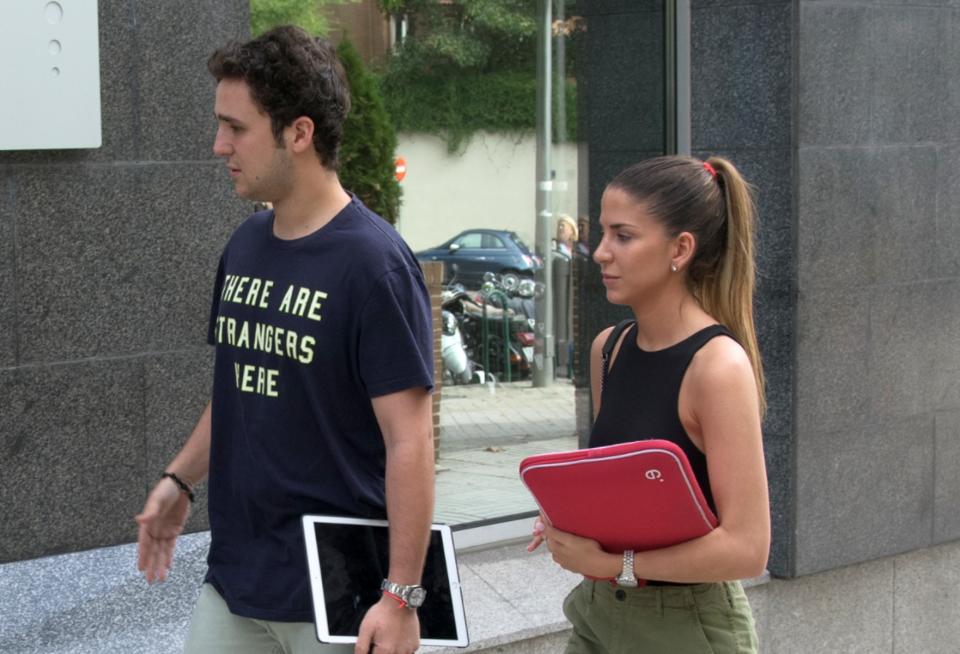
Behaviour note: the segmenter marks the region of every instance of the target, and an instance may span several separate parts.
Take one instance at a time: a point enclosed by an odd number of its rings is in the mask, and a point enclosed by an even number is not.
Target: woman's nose
[[[605,247],[605,239],[602,237],[597,247],[593,253],[593,260],[597,263],[607,259],[608,253]]]

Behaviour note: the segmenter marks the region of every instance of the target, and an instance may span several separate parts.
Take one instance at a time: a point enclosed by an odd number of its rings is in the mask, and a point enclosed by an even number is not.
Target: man
[[[345,75],[330,46],[293,27],[281,27],[245,44],[231,44],[214,53],[207,64],[217,83],[215,113],[219,124],[213,152],[223,158],[240,197],[272,203],[273,209],[254,214],[235,231],[224,250],[217,273],[208,340],[217,346],[213,395],[191,435],[150,494],[139,516],[139,566],[148,581],[163,580],[170,567],[175,540],[187,519],[193,486],[207,476],[211,533],[208,572],[190,625],[187,652],[345,652],[355,648],[319,644],[315,637],[300,517],[307,512],[390,519],[389,569],[382,576],[394,584],[364,616],[355,652],[411,654],[420,644],[417,612],[401,601],[419,584],[433,510],[432,343],[429,299],[418,264],[396,231],[343,189],[337,177],[337,156],[350,99]]]

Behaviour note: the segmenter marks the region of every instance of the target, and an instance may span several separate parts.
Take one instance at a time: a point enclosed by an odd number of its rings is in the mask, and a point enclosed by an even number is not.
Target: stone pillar
[[[693,5],[691,33],[692,137],[694,156],[705,158],[714,154],[729,158],[755,188],[759,224],[756,237],[757,279],[755,298],[755,320],[767,384],[768,409],[763,428],[772,516],[773,538],[769,568],[773,574],[790,576],[793,566],[793,511],[795,498],[794,377],[795,280],[794,163],[792,108],[793,78],[792,3],[787,0]]]
[[[960,319],[960,148],[958,144],[960,89],[960,24],[955,3],[867,5],[851,1],[824,3],[800,0],[794,36],[797,51],[795,188],[796,218],[795,375],[795,573],[805,574],[960,539]]]

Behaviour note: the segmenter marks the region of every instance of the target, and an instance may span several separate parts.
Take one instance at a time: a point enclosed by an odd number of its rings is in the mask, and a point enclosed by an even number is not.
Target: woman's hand
[[[546,524],[540,539],[545,540],[555,562],[568,571],[598,579],[617,577],[621,567],[620,557],[604,552],[598,542],[593,540],[558,530]]]
[[[545,521],[541,513],[535,521],[533,531],[533,537],[527,548],[527,552],[532,552],[538,548],[545,539],[544,534]]]

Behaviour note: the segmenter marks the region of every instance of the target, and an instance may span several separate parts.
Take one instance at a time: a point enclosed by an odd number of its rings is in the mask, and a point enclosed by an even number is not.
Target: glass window
[[[483,248],[488,249],[506,249],[506,246],[503,240],[499,237],[492,234],[483,234]]]
[[[350,22],[347,6],[327,8],[340,16],[330,22],[369,44],[356,43],[361,55],[377,72],[386,107],[397,130],[396,156],[403,159],[402,204],[396,226],[416,253],[453,239],[461,247],[454,253],[432,251],[427,259],[445,262],[445,278],[459,285],[445,288],[442,351],[444,373],[438,383],[440,402],[436,520],[464,528],[521,521],[526,534],[536,507],[516,474],[522,458],[534,454],[578,447],[577,378],[584,398],[586,375],[574,364],[582,359],[575,336],[581,308],[575,292],[575,270],[594,265],[590,262],[587,133],[591,125],[604,125],[602,103],[589,119],[588,83],[595,70],[612,78],[599,80],[596,88],[617,88],[616,73],[587,61],[589,3],[570,1],[489,0],[481,11],[465,0],[393,0],[389,3],[365,0],[359,4],[392,8],[379,35],[369,35],[369,20]],[[587,430],[589,406],[580,401],[580,431]],[[662,25],[662,10],[650,5],[650,20]],[[613,19],[600,13],[601,29]],[[621,47],[594,42],[590,48]]]
[[[483,247],[483,234],[474,232],[463,235],[454,242],[462,249],[478,249]]]

